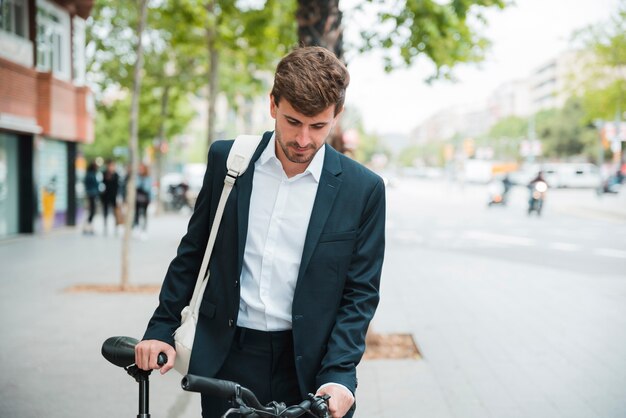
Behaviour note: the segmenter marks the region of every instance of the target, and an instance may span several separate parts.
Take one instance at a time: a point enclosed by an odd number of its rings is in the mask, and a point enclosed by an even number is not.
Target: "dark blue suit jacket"
[[[354,393],[357,387],[356,368],[364,352],[366,331],[379,301],[379,285],[384,252],[385,208],[385,190],[381,177],[326,145],[326,151],[322,172],[307,233],[292,306],[293,339],[297,372],[302,394],[314,393],[320,385],[330,382],[343,384]],[[210,274],[209,283],[202,300],[199,319],[190,366],[190,373],[213,377],[220,368],[228,352],[233,339],[239,306],[239,283],[242,267],[255,162],[269,142],[272,132],[266,132],[252,159],[251,166],[236,182],[227,202],[209,266]],[[159,298],[160,303],[149,323],[144,339],[157,339],[174,345],[172,334],[179,325],[181,311],[190,299],[205,250],[211,225],[218,204],[226,170],[226,159],[233,141],[218,141],[211,146],[204,182],[186,233],[167,272]]]

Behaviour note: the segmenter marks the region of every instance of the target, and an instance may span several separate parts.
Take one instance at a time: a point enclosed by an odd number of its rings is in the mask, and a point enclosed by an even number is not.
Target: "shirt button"
[[[234,283],[234,285],[236,288],[239,284],[239,281],[236,280]]]

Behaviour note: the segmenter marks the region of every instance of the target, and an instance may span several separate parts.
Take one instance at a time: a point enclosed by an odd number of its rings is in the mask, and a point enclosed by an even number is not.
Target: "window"
[[[28,31],[27,8],[26,0],[0,0],[0,29],[4,31],[18,36],[24,38],[28,38]]]
[[[73,56],[74,79],[75,85],[84,85],[85,83],[86,62],[85,55],[85,45],[86,41],[85,28],[85,20],[77,16],[73,17],[73,51],[72,58]]]
[[[69,15],[61,9],[45,0],[37,0],[37,69],[43,71],[52,71],[54,75],[61,79],[70,80],[70,24]]]

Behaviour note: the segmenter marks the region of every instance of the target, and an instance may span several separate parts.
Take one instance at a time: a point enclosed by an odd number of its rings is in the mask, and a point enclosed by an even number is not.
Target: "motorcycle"
[[[186,182],[181,182],[181,183],[168,186],[169,204],[172,210],[179,211],[184,207],[191,207],[188,197],[188,193],[189,187]]]
[[[488,191],[489,195],[488,206],[489,207],[496,205],[506,205],[507,203],[508,189],[502,181],[492,181],[488,186]]]
[[[542,210],[546,192],[548,188],[547,182],[541,181],[537,181],[533,183],[529,184],[530,194],[528,210],[529,217],[533,211],[537,213],[538,216],[540,216]]]
[[[622,181],[620,177],[616,175],[609,177],[602,181],[601,185],[596,189],[597,195],[608,194],[617,194],[620,189]]]

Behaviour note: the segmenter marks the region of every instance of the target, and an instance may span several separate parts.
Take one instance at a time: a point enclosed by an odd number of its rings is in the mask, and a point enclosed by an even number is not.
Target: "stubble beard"
[[[316,149],[314,144],[309,145],[305,150],[312,150],[311,154],[298,155],[294,149],[294,147],[299,147],[296,141],[288,142],[284,142],[282,136],[276,131],[276,140],[283,152],[286,157],[290,162],[299,164],[303,164],[311,162],[314,157],[319,149],[319,148]]]

